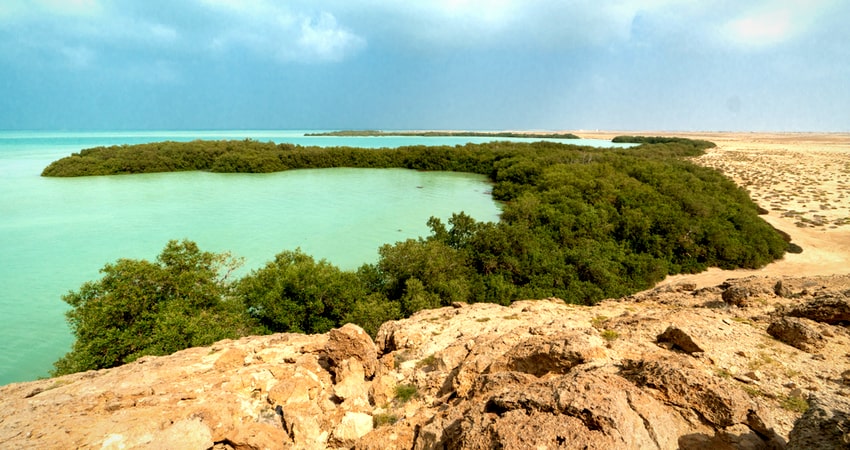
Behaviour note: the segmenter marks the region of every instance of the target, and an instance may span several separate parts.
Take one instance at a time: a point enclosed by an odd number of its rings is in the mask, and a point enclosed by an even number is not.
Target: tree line
[[[339,130],[326,132],[306,133],[305,136],[357,137],[375,137],[398,136],[433,137],[475,137],[498,138],[521,138],[544,139],[582,139],[573,133],[535,133],[513,132],[486,132],[464,131],[392,131],[370,130]]]
[[[646,289],[669,274],[698,272],[713,266],[724,268],[758,268],[782,256],[790,245],[782,235],[758,217],[758,210],[747,194],[719,172],[690,163],[685,157],[700,155],[711,143],[678,139],[623,149],[602,149],[547,142],[525,143],[498,142],[450,147],[415,146],[396,149],[318,148],[250,141],[231,141],[147,144],[85,150],[50,169],[63,173],[133,173],[157,169],[262,172],[312,167],[400,167],[419,170],[450,170],[486,174],[493,183],[493,196],[505,203],[499,222],[480,222],[461,212],[447,220],[429,219],[430,235],[381,246],[378,261],[346,272],[323,260],[318,261],[296,249],[284,250],[264,266],[235,281],[228,276],[237,262],[226,254],[206,253],[189,241],[170,241],[156,261],[122,260],[104,266],[102,278],[62,297],[72,308],[67,315],[76,339],[73,349],[56,364],[55,374],[115,366],[149,354],[165,354],[187,347],[250,334],[281,332],[321,333],[351,321],[374,334],[382,322],[408,316],[421,309],[450,305],[455,301],[509,303],[519,299],[557,297],[571,303],[588,304]]]

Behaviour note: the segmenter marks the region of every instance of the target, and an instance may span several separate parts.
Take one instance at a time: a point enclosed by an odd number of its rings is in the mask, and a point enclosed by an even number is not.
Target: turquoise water
[[[296,248],[348,270],[376,260],[379,245],[428,234],[426,222],[431,215],[445,219],[462,210],[479,220],[498,221],[499,208],[490,196],[487,180],[479,175],[394,169],[338,169],[302,170],[270,174],[215,174],[199,172],[75,178],[41,178],[39,174],[50,161],[91,146],[174,140],[250,138],[261,141],[290,142],[306,145],[349,145],[373,148],[420,144],[449,145],[488,141],[484,138],[360,137],[304,137],[301,131],[245,131],[179,132],[106,132],[86,133],[0,132],[0,312],[4,325],[0,331],[0,385],[46,376],[54,361],[68,351],[73,340],[62,313],[67,309],[60,296],[99,276],[98,271],[104,264],[123,257],[153,259],[170,239],[192,239],[205,251],[228,251],[247,260],[242,272],[259,267],[283,250]],[[606,145],[604,141],[579,141],[587,145]]]

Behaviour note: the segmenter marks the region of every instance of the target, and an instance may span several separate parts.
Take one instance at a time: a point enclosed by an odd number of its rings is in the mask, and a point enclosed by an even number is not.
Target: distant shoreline
[[[439,137],[492,137],[515,138],[536,138],[559,139],[582,139],[577,135],[570,133],[518,132],[488,132],[466,131],[392,131],[370,130],[340,130],[338,131],[312,133],[304,133],[308,137],[320,137],[324,136],[331,137],[386,137],[390,136]]]

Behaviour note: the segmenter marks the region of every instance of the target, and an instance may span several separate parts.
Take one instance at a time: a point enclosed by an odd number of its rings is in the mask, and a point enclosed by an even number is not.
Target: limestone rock
[[[375,450],[398,449],[410,449],[414,447],[414,441],[419,431],[418,427],[421,421],[416,419],[397,422],[386,426],[382,426],[375,428],[356,442],[354,446],[354,450]]]
[[[332,330],[328,333],[328,341],[325,349],[325,353],[331,366],[331,372],[345,360],[351,358],[357,359],[362,365],[366,377],[371,378],[375,373],[377,366],[377,349],[374,343],[368,334],[361,328],[353,324],[347,324],[340,328]]]
[[[746,423],[747,415],[752,406],[748,396],[730,384],[709,376],[695,367],[691,362],[678,355],[659,358],[649,358],[641,360],[630,360],[624,361],[623,375],[640,386],[646,386],[658,390],[669,403],[692,408],[709,424],[720,427],[726,427],[739,423]]]
[[[850,297],[846,294],[837,294],[820,296],[793,308],[788,314],[792,316],[805,318],[820,322],[831,324],[850,323]]]
[[[791,297],[792,293],[790,289],[784,284],[782,280],[778,280],[775,284],[773,289],[775,294],[780,297]]]
[[[481,449],[498,448],[699,449],[703,448],[782,449],[801,414],[802,398],[815,392],[817,397],[791,437],[798,449],[818,444],[810,437],[828,438],[845,446],[848,407],[842,403],[850,385],[850,333],[844,327],[816,324],[804,318],[787,318],[828,336],[829,342],[814,356],[791,350],[768,337],[765,318],[797,311],[841,322],[841,309],[850,285],[850,276],[780,280],[794,292],[810,291],[803,305],[798,298],[775,296],[776,278],[757,276],[691,291],[681,287],[653,289],[624,299],[603,301],[592,307],[569,305],[556,299],[518,301],[507,307],[494,304],[467,304],[418,312],[409,318],[383,324],[374,342],[357,326],[349,325],[322,335],[282,334],[221,341],[209,347],[189,349],[164,357],[147,357],[120,367],[0,387],[0,448],[188,448],[223,450],[281,448],[429,449],[434,448]],[[745,309],[729,310],[719,299],[734,286],[749,293],[749,298],[771,296],[771,302],[750,301]],[[619,337],[609,345],[600,335],[598,325],[617,331]],[[659,349],[659,343],[683,349],[690,355]],[[414,396],[399,395],[398,387],[416,391]]]
[[[682,282],[677,285],[680,290],[682,291],[691,292],[696,290],[697,288],[697,284],[693,282]]]
[[[231,348],[224,351],[220,357],[215,361],[214,366],[216,370],[223,371],[235,369],[244,365],[247,354],[244,350],[237,348]]]
[[[795,424],[789,435],[787,450],[834,450],[850,448],[850,400],[836,396],[825,397],[813,395],[809,397],[809,408]]]
[[[589,448],[598,449],[621,448],[674,448],[682,428],[688,427],[683,420],[672,414],[659,402],[619,376],[578,370],[568,374],[540,379],[527,375],[512,377],[509,372],[497,374],[498,382],[490,376],[489,388],[484,395],[461,402],[457,407],[464,412],[453,417],[437,418],[438,427],[424,426],[422,436],[429,441],[423,448],[446,446],[448,448]]]
[[[807,319],[792,317],[780,317],[772,322],[767,329],[767,333],[779,340],[787,344],[799,349],[810,353],[822,348],[826,345],[826,340],[822,334],[816,329],[814,322]]]
[[[687,353],[705,352],[692,338],[689,334],[674,325],[671,325],[661,334],[657,336],[657,342],[668,342],[679,349]]]
[[[741,307],[749,306],[751,293],[749,288],[737,285],[733,285],[724,290],[721,295],[724,302],[731,305]]]
[[[516,371],[531,374],[539,377],[551,373],[565,373],[575,366],[597,358],[603,357],[605,353],[599,342],[593,342],[588,335],[580,333],[567,333],[554,336],[534,336],[526,339],[514,346],[503,355],[490,363],[487,372],[510,371]]]
[[[355,441],[369,433],[373,428],[373,419],[371,415],[365,413],[348,412],[344,416],[333,432],[333,438],[339,445],[348,446],[352,446]]]

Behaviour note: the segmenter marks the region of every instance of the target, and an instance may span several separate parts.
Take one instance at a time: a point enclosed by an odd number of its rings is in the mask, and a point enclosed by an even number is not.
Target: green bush
[[[254,271],[239,281],[236,289],[249,313],[271,332],[323,333],[341,325],[344,319],[356,314],[355,304],[362,299],[367,299],[367,290],[356,274],[342,271],[324,260],[317,262],[310,256],[296,250],[282,252],[263,268]],[[393,316],[391,311],[385,315]]]
[[[400,384],[395,387],[394,391],[396,400],[401,403],[406,403],[412,399],[418,396],[418,387],[414,384]]]
[[[105,275],[98,281],[85,283],[78,291],[70,292],[62,298],[73,308],[66,313],[72,332],[76,338],[71,351],[55,363],[54,376],[94,369],[114,367],[134,360],[145,355],[164,355],[192,346],[208,345],[218,340],[257,333],[262,331],[245,312],[245,308],[231,293],[231,284],[228,276],[240,263],[228,255],[203,252],[191,241],[170,241],[155,262],[122,259],[113,264],[108,264],[100,271]]]
[[[77,340],[71,353],[57,363],[57,373],[114,366],[146,354],[161,354],[255,331],[321,333],[348,322],[358,323],[374,336],[383,321],[409,316],[419,310],[464,302],[490,302],[506,304],[519,299],[557,297],[573,303],[589,304],[646,289],[669,274],[699,272],[709,267],[758,268],[782,256],[789,246],[783,236],[758,216],[758,209],[743,190],[716,171],[695,165],[680,158],[699,154],[712,143],[675,138],[640,138],[641,146],[624,149],[600,149],[549,142],[523,143],[499,142],[451,147],[410,147],[395,149],[319,148],[251,141],[175,142],[89,149],[50,164],[44,175],[65,176],[171,170],[218,170],[256,172],[312,167],[401,167],[410,169],[464,171],[490,176],[495,197],[505,202],[499,223],[481,223],[462,213],[454,214],[446,225],[436,218],[429,219],[430,235],[380,247],[379,260],[350,273],[297,251],[282,251],[275,259],[232,285],[217,278],[217,272],[230,264],[224,256],[200,252],[193,243],[170,243],[157,262],[124,260],[105,266],[102,280],[86,284],[64,298],[73,308],[67,315]]]

